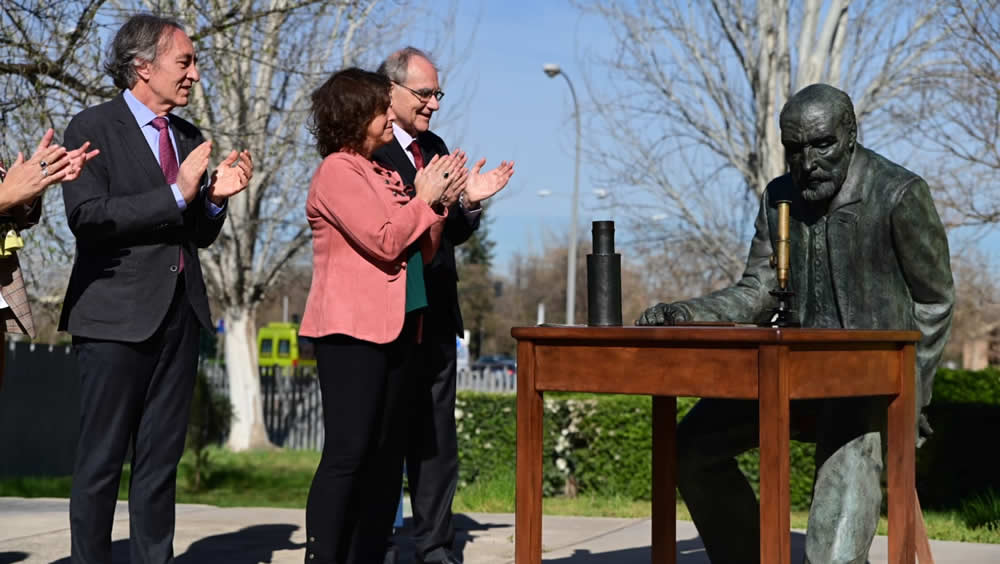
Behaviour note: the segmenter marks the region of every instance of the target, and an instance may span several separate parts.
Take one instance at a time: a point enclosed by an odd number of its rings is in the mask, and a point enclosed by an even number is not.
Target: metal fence
[[[79,388],[75,357],[68,346],[39,345],[9,340],[1,346],[7,347],[5,376],[0,401],[0,475],[65,475],[72,471],[79,420]],[[283,368],[263,367],[259,369],[265,426],[269,437],[274,444],[293,449],[322,449],[324,436],[320,390],[314,367]],[[475,371],[463,369],[458,372],[457,389],[493,393],[515,393],[516,375],[503,370]],[[215,390],[228,395],[228,379],[224,366],[213,360],[205,360],[199,366]]]
[[[457,389],[471,391],[495,393],[516,393],[516,373],[504,369],[486,370],[475,370],[463,369],[458,371],[457,378]]]
[[[260,376],[264,423],[271,443],[287,448],[320,450],[323,444],[324,432],[320,389],[315,367],[260,367]],[[516,389],[516,374],[502,370],[473,370],[463,369],[458,372],[457,389],[491,393],[514,393]],[[228,395],[228,382],[224,365],[204,363],[202,369],[209,381],[217,391]]]
[[[0,395],[0,476],[58,476],[72,474],[79,426],[79,380],[76,367],[76,359],[67,346],[36,345],[31,343],[0,340],[0,346],[6,346],[5,367]]]

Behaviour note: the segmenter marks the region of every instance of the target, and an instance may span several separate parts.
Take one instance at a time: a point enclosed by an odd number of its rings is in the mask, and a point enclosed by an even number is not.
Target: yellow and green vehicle
[[[316,362],[312,338],[298,336],[299,325],[295,323],[273,322],[259,329],[257,337],[258,357],[259,366],[315,366]]]

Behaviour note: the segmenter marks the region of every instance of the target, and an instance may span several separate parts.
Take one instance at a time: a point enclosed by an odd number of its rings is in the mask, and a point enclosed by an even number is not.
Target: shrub
[[[622,396],[595,394],[547,393],[544,400],[543,459],[543,492],[545,496],[591,493],[621,496],[637,500],[651,499],[651,432],[652,402],[648,396]],[[994,471],[1000,463],[1000,452],[990,444],[984,449],[983,441],[1000,433],[1000,370],[992,368],[981,371],[939,370],[935,383],[934,400],[926,411],[936,432],[917,454],[917,486],[926,508],[955,509],[961,499],[971,499],[990,488],[1000,492],[1000,476]],[[515,465],[516,437],[516,396],[460,392],[456,414],[459,424],[460,486],[470,485],[485,476],[494,476],[500,468],[510,471]],[[814,475],[814,444],[792,441],[790,448],[790,505],[796,509],[809,509]],[[738,465],[758,492],[759,472],[759,452],[755,449],[737,457]],[[697,402],[697,398],[678,398],[678,420]]]
[[[492,477],[496,474],[498,469],[512,468],[515,464],[516,442],[516,405],[515,396],[472,392],[461,392],[457,396],[455,414],[459,444],[459,487],[464,487],[479,480]]]
[[[209,446],[219,444],[228,434],[233,415],[233,410],[228,395],[217,391],[212,387],[204,373],[200,369],[197,374],[191,403],[190,416],[186,437],[185,448],[192,452],[191,490],[200,491],[204,475],[209,471]]]
[[[992,366],[980,371],[940,369],[936,372],[932,404],[975,404],[1000,406],[1000,369]]]
[[[994,489],[990,489],[981,494],[963,502],[961,506],[961,514],[964,522],[972,529],[983,528],[989,530],[1000,531],[1000,495]]]
[[[543,496],[589,493],[616,495],[635,500],[651,500],[652,401],[646,396],[573,394],[550,393],[545,395],[543,441]],[[499,470],[512,470],[516,456],[516,398],[512,395],[461,392],[456,403],[456,417],[459,429],[460,487],[466,487],[488,477],[495,477]],[[813,473],[813,444],[793,442],[791,449],[791,505],[797,509],[809,508]],[[740,469],[747,475],[756,492],[759,478],[759,454],[754,450],[739,456]],[[697,398],[678,398],[678,418],[682,417],[697,402]]]

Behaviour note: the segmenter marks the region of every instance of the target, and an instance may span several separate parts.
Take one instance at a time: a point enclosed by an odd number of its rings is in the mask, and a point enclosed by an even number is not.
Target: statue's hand
[[[930,436],[934,434],[934,430],[930,426],[929,421],[925,413],[919,413],[917,419],[916,446],[919,448]]]
[[[648,309],[636,320],[636,325],[645,326],[673,325],[691,320],[687,311],[673,303],[660,303]]]

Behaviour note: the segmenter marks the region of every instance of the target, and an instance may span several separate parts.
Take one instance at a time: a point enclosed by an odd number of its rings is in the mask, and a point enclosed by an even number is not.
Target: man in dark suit
[[[472,169],[469,181],[459,202],[450,208],[439,250],[425,269],[425,283],[429,307],[423,321],[422,355],[414,370],[415,385],[406,462],[418,562],[450,564],[460,562],[452,553],[453,534],[451,506],[458,480],[457,432],[454,416],[456,384],[456,335],[462,336],[464,328],[458,301],[455,247],[466,241],[478,227],[482,213],[481,202],[503,188],[513,173],[513,162],[503,162],[495,169],[485,173],[480,172],[486,160],[481,158]],[[374,159],[397,170],[405,184],[412,184],[417,170],[437,156],[448,154],[448,148],[442,139],[429,130],[430,120],[444,94],[440,89],[436,69],[428,56],[418,49],[409,46],[390,55],[377,70],[393,82],[391,101],[396,117],[394,124],[395,140],[373,152]]]
[[[60,320],[60,329],[70,331],[79,367],[81,390],[80,427],[70,506],[72,559],[75,564],[111,562],[111,531],[122,463],[131,441],[132,450],[129,504],[131,561],[158,564],[172,561],[176,468],[182,454],[197,363],[199,327],[213,328],[197,250],[213,243],[225,220],[227,198],[246,188],[253,170],[249,153],[232,151],[208,179],[206,173],[211,147],[195,126],[169,112],[187,104],[192,85],[200,78],[193,43],[176,22],[147,14],[130,18],[116,34],[105,67],[123,93],[105,103],[84,110],[71,121],[64,138],[72,146],[87,138],[101,152],[63,192],[68,223],[77,240],[77,252]]]

